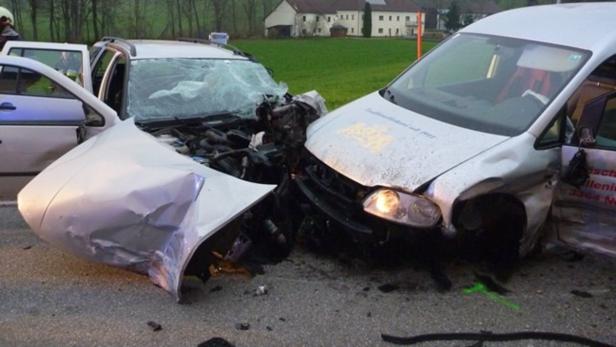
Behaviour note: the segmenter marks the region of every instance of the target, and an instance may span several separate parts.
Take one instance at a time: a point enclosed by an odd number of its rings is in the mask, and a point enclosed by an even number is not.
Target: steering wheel
[[[544,95],[534,91],[530,89],[527,89],[522,93],[522,97],[525,97],[530,96],[537,101],[543,106],[547,105],[549,101],[548,97]]]

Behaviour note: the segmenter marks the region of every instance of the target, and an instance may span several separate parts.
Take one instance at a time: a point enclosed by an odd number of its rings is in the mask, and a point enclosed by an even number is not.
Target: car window
[[[600,147],[612,149],[616,150],[616,97],[615,97],[608,100],[605,106],[601,122],[598,129],[596,139],[596,145]]]
[[[565,109],[563,109],[558,115],[557,117],[547,129],[536,144],[541,148],[549,148],[560,145],[562,141],[563,131],[563,122],[565,119]]]
[[[44,49],[32,48],[11,48],[8,55],[18,55],[38,61],[53,68],[83,86],[84,85],[83,72],[83,57],[81,51]]]
[[[17,67],[9,66],[2,66],[0,69],[0,93],[7,94],[17,94],[17,82],[19,70]]]
[[[36,72],[21,67],[18,80],[18,94],[28,96],[56,97],[59,98],[73,98],[73,96],[63,88],[48,78]]]
[[[112,59],[115,54],[115,52],[111,50],[105,50],[105,51],[94,67],[92,71],[92,76],[93,90],[95,94],[98,94],[104,75],[110,64]]]

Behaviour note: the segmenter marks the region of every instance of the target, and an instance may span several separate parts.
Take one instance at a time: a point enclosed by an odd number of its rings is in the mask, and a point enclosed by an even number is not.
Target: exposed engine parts
[[[318,117],[320,110],[305,102],[291,98],[287,104],[275,107],[265,102],[258,108],[256,118],[244,119],[231,116],[227,119],[217,118],[214,122],[207,119],[190,120],[157,129],[151,129],[150,132],[162,142],[172,146],[178,153],[189,156],[199,163],[242,179],[258,183],[280,184],[281,175],[288,175],[298,163],[299,155],[305,141],[307,126]]]
[[[288,99],[284,105],[273,105],[268,102],[263,103],[256,109],[256,118],[242,118],[229,114],[198,119],[184,120],[168,125],[145,129],[162,142],[170,146],[179,153],[190,157],[197,162],[211,168],[250,182],[277,185],[272,195],[263,203],[244,215],[246,229],[228,255],[236,261],[247,248],[246,244],[258,239],[267,243],[267,247],[282,256],[286,255],[294,241],[295,229],[292,220],[289,195],[291,176],[298,168],[308,125],[319,117],[326,110],[319,95],[311,93]]]

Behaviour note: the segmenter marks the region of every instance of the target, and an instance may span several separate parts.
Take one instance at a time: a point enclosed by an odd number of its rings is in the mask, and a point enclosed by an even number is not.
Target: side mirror
[[[593,133],[592,129],[591,129],[587,127],[584,127],[580,129],[579,138],[579,146],[582,147],[593,147],[596,143],[596,139]]]

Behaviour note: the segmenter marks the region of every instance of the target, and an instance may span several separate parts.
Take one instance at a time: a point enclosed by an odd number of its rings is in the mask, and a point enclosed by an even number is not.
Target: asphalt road
[[[333,259],[320,257],[300,249],[280,264],[265,267],[266,273],[252,278],[228,275],[211,279],[192,299],[192,304],[178,305],[167,293],[152,285],[146,277],[106,266],[87,262],[57,250],[39,241],[21,220],[14,208],[0,208],[0,346],[195,346],[213,337],[222,337],[237,346],[366,346],[386,345],[379,334],[408,335],[439,332],[457,332],[541,330],[577,334],[616,345],[616,261],[589,256],[579,261],[571,262],[558,255],[544,255],[527,261],[506,286],[511,292],[505,297],[509,304],[496,302],[481,294],[464,294],[463,289],[475,282],[468,264],[452,264],[447,271],[455,287],[447,293],[439,293],[426,273],[408,268],[373,268],[360,262],[352,265]],[[562,346],[551,342],[526,341],[521,343],[506,343],[497,346]],[[471,342],[439,343],[420,346],[470,346]],[[254,291],[259,285],[267,285],[268,295],[255,296]],[[385,293],[377,288],[385,284],[394,284],[398,289]],[[147,325],[148,320],[159,323],[163,330],[155,331]],[[572,289],[591,294],[587,299],[571,294]],[[249,330],[236,329],[237,323],[249,323]]]

